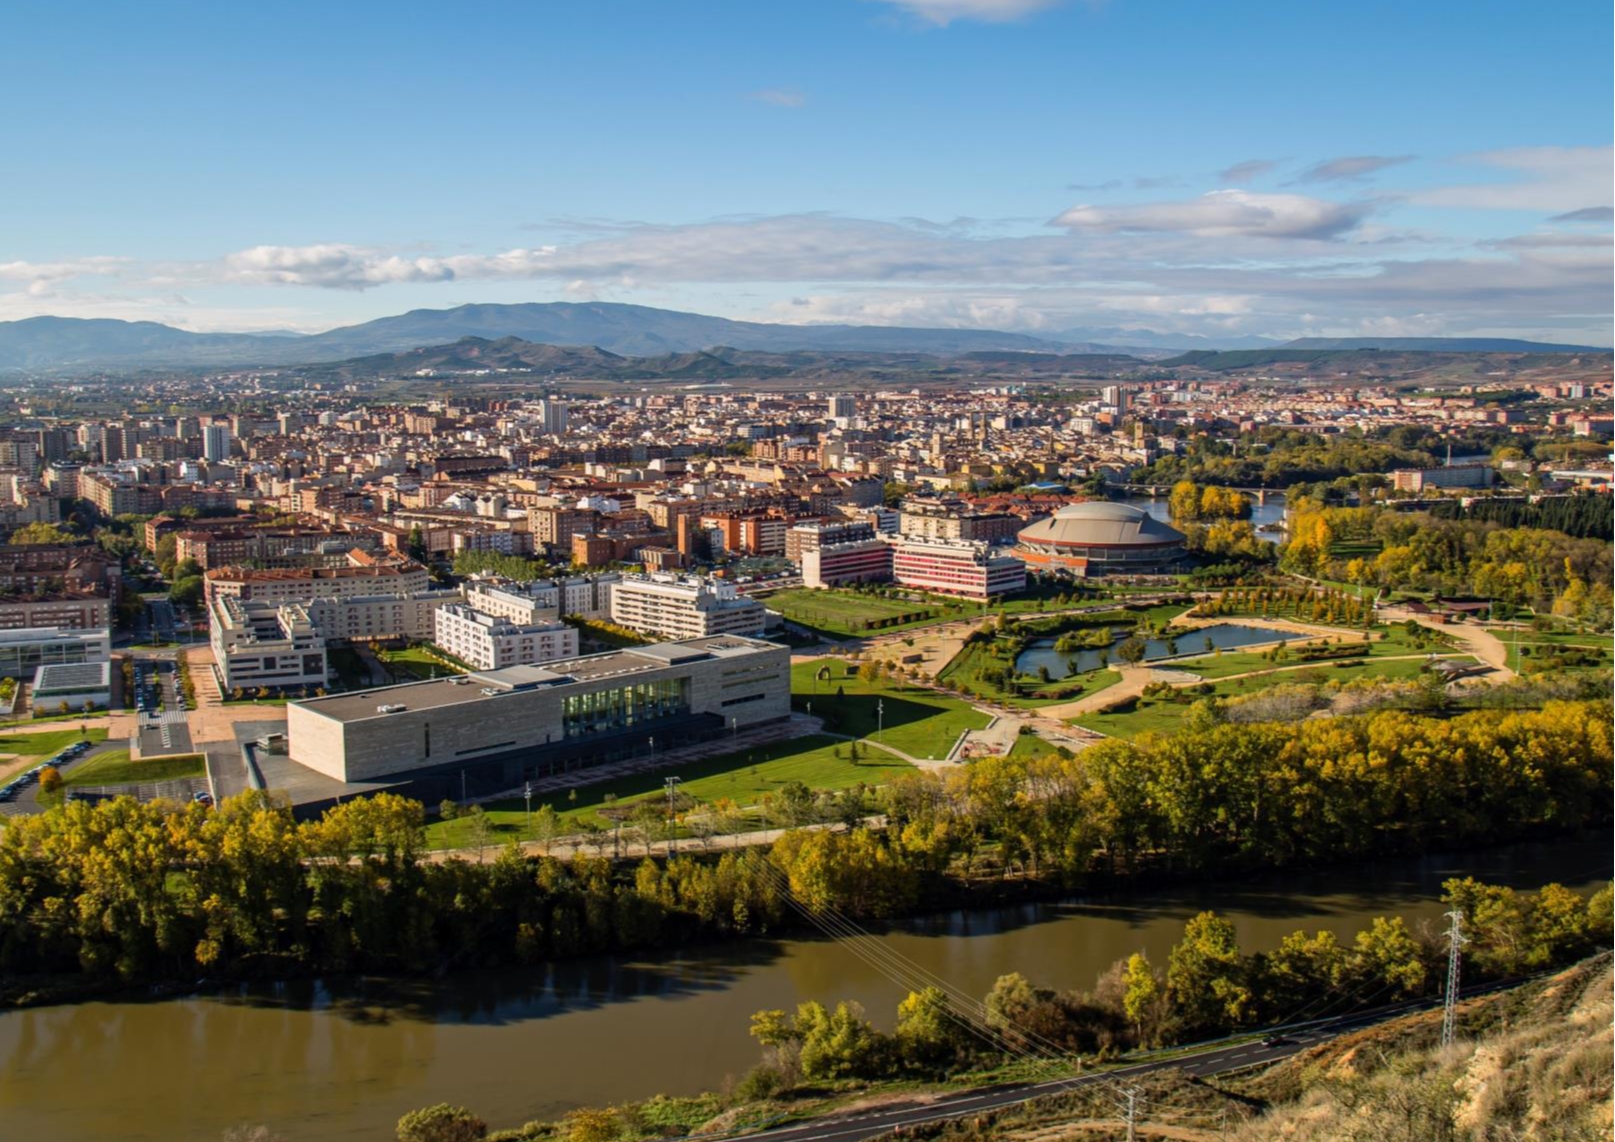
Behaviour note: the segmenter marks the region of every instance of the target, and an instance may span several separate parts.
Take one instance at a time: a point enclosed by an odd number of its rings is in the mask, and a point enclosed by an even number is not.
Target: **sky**
[[[1283,0],[596,0],[592,3],[78,3],[23,2],[8,8],[0,68],[0,321],[39,315],[155,320],[193,330],[320,330],[404,311],[480,302],[615,300],[753,320],[997,328],[1035,333],[1144,330],[1198,336],[1515,336],[1607,345],[1611,342],[1612,18],[1609,0],[1305,3]]]

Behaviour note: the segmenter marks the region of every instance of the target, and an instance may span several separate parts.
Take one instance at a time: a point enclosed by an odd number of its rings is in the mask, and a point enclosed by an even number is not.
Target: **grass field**
[[[557,812],[570,833],[590,826],[607,827],[613,823],[598,812],[610,804],[614,814],[647,800],[661,802],[665,776],[680,776],[680,793],[708,804],[727,798],[743,808],[757,805],[765,794],[774,792],[787,783],[797,780],[812,790],[840,790],[864,784],[879,785],[914,769],[909,764],[885,752],[865,746],[861,761],[850,760],[850,745],[820,734],[803,738],[769,744],[663,770],[599,782],[567,792],[534,799],[534,810],[548,802]],[[484,804],[484,811],[499,842],[523,837],[526,826],[525,803],[521,798]],[[428,844],[434,848],[467,847],[475,843],[469,819],[431,822],[427,828]]]
[[[894,599],[848,591],[798,588],[778,591],[760,601],[792,622],[833,638],[853,637],[871,633],[901,630],[978,613],[979,608],[963,604],[939,603],[927,600]]]
[[[1211,696],[1226,699],[1255,693],[1280,684],[1308,684],[1343,683],[1363,678],[1386,680],[1406,680],[1416,678],[1421,672],[1422,660],[1377,661],[1369,659],[1334,664],[1325,662],[1296,669],[1278,669],[1266,674],[1222,680],[1213,684]],[[1072,719],[1073,723],[1112,736],[1130,738],[1146,732],[1169,732],[1179,725],[1188,708],[1189,702],[1176,702],[1168,698],[1140,698],[1135,709],[1124,713],[1091,713]],[[1463,656],[1453,660],[1469,664],[1477,662],[1473,657]]]
[[[855,664],[839,658],[827,658],[796,664],[792,669],[792,706],[804,710],[810,702],[814,714],[825,719],[827,730],[862,738],[877,738],[913,757],[944,758],[964,730],[985,728],[991,719],[963,702],[937,694],[927,688],[903,686],[885,677],[870,684],[857,677]],[[818,679],[821,670],[828,670],[829,678]]]
[[[63,773],[64,785],[68,787],[84,787],[148,783],[206,776],[205,758],[200,753],[132,760],[128,750],[111,750],[102,753]]]
[[[464,672],[460,667],[447,664],[421,646],[410,646],[402,649],[377,649],[376,655],[401,682],[443,677]]]
[[[20,732],[0,732],[0,755],[16,755],[12,756],[0,756],[0,779],[28,768],[79,740],[104,741],[107,735],[105,728],[93,728],[85,735],[76,726],[70,729],[39,730]]]

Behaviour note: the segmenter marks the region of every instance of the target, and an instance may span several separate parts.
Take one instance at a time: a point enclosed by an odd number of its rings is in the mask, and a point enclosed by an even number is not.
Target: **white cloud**
[[[1014,21],[1061,4],[1064,0],[875,0],[890,4],[930,24],[945,27],[956,20],[971,20],[996,23]]]
[[[754,101],[767,103],[786,108],[795,109],[803,107],[806,102],[806,96],[800,91],[789,88],[773,88],[750,92],[746,97]]]
[[[1615,203],[1612,171],[1615,149],[1609,146],[1539,147],[1502,150],[1469,156],[1463,161],[1514,176],[1506,181],[1444,187],[1410,193],[1407,200],[1422,205],[1483,209],[1511,209],[1553,212],[1576,212]]]
[[[1366,203],[1340,204],[1294,194],[1263,194],[1231,189],[1214,191],[1188,201],[1108,206],[1083,205],[1069,209],[1055,219],[1053,224],[1074,230],[1106,233],[1173,232],[1208,237],[1256,237],[1316,239],[1333,238],[1357,226],[1371,209]]]
[[[1389,156],[1379,156],[1368,155],[1342,157],[1320,162],[1302,172],[1295,181],[1303,183],[1328,182],[1359,182],[1384,169],[1412,161],[1413,155]]]
[[[1221,181],[1234,184],[1243,184],[1272,171],[1279,165],[1276,161],[1261,159],[1252,159],[1236,163],[1220,172],[1219,177]]]

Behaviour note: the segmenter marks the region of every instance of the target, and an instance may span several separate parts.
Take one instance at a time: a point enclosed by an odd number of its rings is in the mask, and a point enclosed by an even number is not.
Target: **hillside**
[[[1200,1080],[1169,1070],[1139,1077],[1138,1139],[1184,1142],[1587,1142],[1607,1141],[1611,1124],[1611,969],[1607,954],[1543,980],[1461,1004],[1460,1038],[1449,1049],[1440,1048],[1440,1008],[1344,1035],[1267,1068]],[[919,1127],[912,1135],[952,1142],[1119,1142],[1127,1136],[1116,1094],[1089,1089],[1024,1105],[999,1115]]]
[[[1501,378],[1527,382],[1539,376],[1550,376],[1559,382],[1607,377],[1611,369],[1611,350],[1590,350],[1577,353],[1555,352],[1503,352],[1408,350],[1381,348],[1280,348],[1259,350],[1193,351],[1154,362],[1157,367],[1229,374],[1249,370],[1273,376],[1338,380],[1354,376],[1365,381],[1417,382],[1433,386],[1457,383],[1492,383]]]
[[[338,376],[348,380],[408,377],[428,371],[438,377],[471,380],[490,369],[502,378],[529,377],[622,381],[798,380],[808,382],[841,379],[892,380],[967,380],[991,378],[1054,378],[1089,375],[1106,376],[1140,367],[1144,362],[1124,355],[1066,355],[1039,353],[980,352],[951,356],[917,353],[808,351],[768,352],[725,346],[651,356],[621,355],[596,346],[545,345],[510,336],[496,340],[468,336],[455,342],[302,367],[298,371],[309,376]]]
[[[1609,347],[1549,343],[1503,338],[1314,338],[1295,339],[1276,347],[1283,349],[1361,350],[1376,349],[1394,352],[1569,353],[1609,353]]]
[[[513,337],[536,343],[597,346],[614,353],[647,356],[696,351],[722,346],[761,351],[920,352],[942,356],[975,351],[1069,352],[1074,346],[1021,334],[983,330],[830,325],[798,325],[748,322],[641,306],[609,303],[527,303],[506,305],[474,304],[439,310],[422,309],[311,335],[196,333],[157,323],[42,317],[0,323],[0,369],[59,372],[114,369],[292,365],[334,361],[448,343],[468,336],[492,340]]]

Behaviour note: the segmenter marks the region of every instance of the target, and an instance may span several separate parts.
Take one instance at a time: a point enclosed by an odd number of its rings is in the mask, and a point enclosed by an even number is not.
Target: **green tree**
[[[1135,665],[1143,659],[1148,650],[1146,642],[1136,636],[1132,636],[1119,643],[1114,649],[1114,654],[1117,659],[1129,665]]]
[[[1153,1009],[1159,988],[1155,972],[1144,953],[1138,952],[1128,958],[1123,976],[1123,1009],[1127,1018],[1133,1025],[1141,1041],[1146,1041],[1144,1026]]]
[[[1190,920],[1185,927],[1183,938],[1171,953],[1167,974],[1167,993],[1172,1008],[1192,1033],[1218,1031],[1242,1024],[1250,1014],[1252,997],[1246,978],[1246,968],[1240,953],[1233,924],[1208,910]]]

